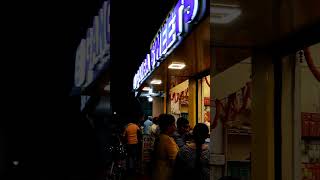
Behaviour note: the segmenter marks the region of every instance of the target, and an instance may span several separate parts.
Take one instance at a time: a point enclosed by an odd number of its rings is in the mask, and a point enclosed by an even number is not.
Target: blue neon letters
[[[87,86],[96,78],[98,74],[101,70],[101,64],[105,64],[109,59],[104,57],[106,54],[109,55],[110,49],[110,1],[105,1],[102,8],[99,10],[98,15],[94,17],[93,22],[93,27],[87,30],[86,38],[81,40],[81,42],[78,47],[76,54],[75,71],[75,78],[74,83],[76,87]]]
[[[147,54],[147,58],[143,61],[138,71],[134,76],[133,89],[138,89],[140,85],[155,68],[159,66],[159,64],[172,50],[183,37],[183,33],[189,32],[188,28],[190,24],[195,23],[197,15],[199,21],[202,17],[205,10],[205,0],[179,0],[159,30],[151,44],[150,49],[150,54]]]

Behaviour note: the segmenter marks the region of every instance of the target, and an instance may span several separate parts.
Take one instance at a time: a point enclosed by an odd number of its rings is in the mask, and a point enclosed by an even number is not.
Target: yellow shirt
[[[154,171],[153,180],[168,180],[172,178],[172,174],[173,166],[172,168],[170,164],[174,159],[175,161],[179,149],[173,138],[169,137],[169,136],[164,134],[160,134],[159,141],[155,148],[155,154],[156,162]]]
[[[127,136],[127,144],[138,144],[138,138],[137,133],[139,129],[140,131],[140,128],[136,125],[137,124],[129,123],[125,131],[125,134],[123,134]]]

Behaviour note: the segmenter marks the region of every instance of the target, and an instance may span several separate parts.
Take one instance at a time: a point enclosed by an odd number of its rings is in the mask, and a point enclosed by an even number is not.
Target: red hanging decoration
[[[240,111],[241,112],[245,111],[246,107],[248,106],[249,98],[251,98],[251,82],[247,82],[245,87],[243,88],[242,89],[243,99],[243,103],[241,108]]]
[[[183,100],[182,99],[184,96],[184,91],[183,91],[180,93],[179,100]]]
[[[171,97],[171,101],[173,101],[175,98],[175,94],[176,96],[175,92],[173,92]]]
[[[238,112],[245,112],[249,102],[249,100],[251,97],[251,82],[247,82],[245,86],[238,91],[234,93],[233,93],[227,97],[220,100],[216,99],[215,101],[215,105],[216,111],[212,124],[211,128],[213,129],[217,127],[219,118],[223,124],[224,126],[227,121],[234,120]],[[239,107],[239,99],[237,99],[237,95],[241,90],[241,94],[243,101],[241,107]]]
[[[178,92],[175,98],[175,101],[173,102],[177,103],[179,100],[179,94]]]
[[[234,94],[229,95],[228,99],[228,103],[227,107],[226,114],[225,118],[223,119],[224,123],[225,123],[234,117],[236,112],[236,106],[235,102],[236,98],[236,93],[232,93]]]

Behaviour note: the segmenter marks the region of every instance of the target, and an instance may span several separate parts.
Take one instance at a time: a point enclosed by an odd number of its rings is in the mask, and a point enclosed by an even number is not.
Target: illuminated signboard
[[[74,78],[74,83],[76,87],[85,87],[89,85],[98,75],[104,67],[104,66],[108,61],[110,57],[110,1],[105,1],[102,8],[99,11],[98,16],[95,16],[93,20],[93,26],[87,30],[86,38],[81,40],[76,52],[75,71]]]
[[[204,15],[206,7],[206,0],[179,0],[172,10],[170,12],[163,24],[157,33],[154,39],[151,44],[150,49],[150,53],[147,54],[146,57],[140,66],[134,77],[133,82],[133,89],[138,89],[142,83],[160,64],[179,44],[185,35],[189,32],[192,25],[197,23]]]

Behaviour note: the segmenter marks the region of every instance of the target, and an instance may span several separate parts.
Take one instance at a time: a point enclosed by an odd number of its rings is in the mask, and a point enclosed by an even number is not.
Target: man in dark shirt
[[[186,118],[182,117],[181,117],[177,119],[177,130],[178,131],[174,132],[173,137],[179,148],[183,147],[184,146],[189,135],[189,133],[190,127],[189,122]]]

